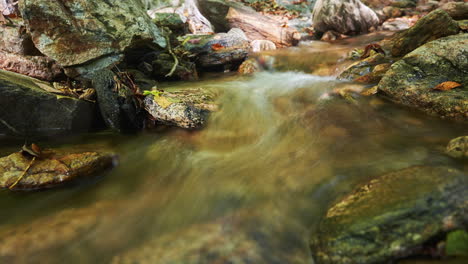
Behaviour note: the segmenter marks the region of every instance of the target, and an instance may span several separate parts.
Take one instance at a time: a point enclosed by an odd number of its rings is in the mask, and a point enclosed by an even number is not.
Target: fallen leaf
[[[441,83],[433,88],[435,90],[446,91],[451,90],[455,88],[463,86],[462,85],[462,84],[455,82],[451,81],[448,81]]]
[[[224,46],[218,43],[216,43],[212,45],[211,48],[215,51],[217,51],[225,48]]]
[[[154,101],[161,107],[164,109],[168,108],[169,106],[173,104],[173,102],[172,102],[167,98],[163,96],[158,96],[160,97],[154,97]]]

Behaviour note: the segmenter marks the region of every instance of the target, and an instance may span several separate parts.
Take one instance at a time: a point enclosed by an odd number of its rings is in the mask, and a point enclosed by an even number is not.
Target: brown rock
[[[456,34],[459,32],[459,27],[456,21],[454,21],[444,10],[435,10],[421,19],[411,28],[394,36],[392,40],[393,46],[391,52],[393,56],[400,57],[405,55],[422,45],[428,42],[439,38]]]
[[[64,75],[62,69],[56,62],[49,58],[44,56],[31,56],[21,55],[0,51],[0,69],[1,69],[18,73],[39,79],[51,81],[60,77]]]

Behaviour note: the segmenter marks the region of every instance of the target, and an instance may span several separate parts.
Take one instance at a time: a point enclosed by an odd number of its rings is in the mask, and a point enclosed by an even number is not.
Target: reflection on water
[[[92,149],[110,149],[120,153],[120,167],[90,182],[82,182],[64,189],[24,194],[0,191],[0,263],[254,263],[311,263],[307,243],[320,216],[328,204],[370,177],[417,164],[462,166],[443,154],[445,143],[464,132],[462,127],[397,108],[376,98],[358,98],[352,102],[338,97],[324,95],[335,89],[356,85],[338,82],[331,78],[292,72],[258,73],[251,77],[231,77],[194,83],[180,84],[180,88],[194,86],[222,92],[219,101],[222,108],[211,116],[208,126],[203,130],[190,132],[173,129],[126,136],[103,133],[45,142],[44,146]],[[5,143],[0,151],[4,154],[14,151],[22,142]]]

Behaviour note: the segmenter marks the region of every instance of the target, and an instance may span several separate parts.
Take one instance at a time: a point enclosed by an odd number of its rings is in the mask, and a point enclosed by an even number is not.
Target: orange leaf
[[[447,91],[455,88],[463,86],[462,85],[462,84],[455,82],[450,81],[446,81],[446,82],[441,83],[433,88],[434,90]]]
[[[217,51],[225,48],[224,46],[218,43],[214,44],[210,47],[215,51]]]

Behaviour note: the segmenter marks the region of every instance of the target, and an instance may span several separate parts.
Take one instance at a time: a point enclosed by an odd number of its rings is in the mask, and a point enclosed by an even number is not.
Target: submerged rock
[[[338,78],[346,80],[351,80],[364,83],[378,83],[383,76],[390,67],[392,59],[382,54],[378,53],[377,54],[357,62],[351,65],[340,74]]]
[[[403,56],[414,50],[427,42],[440,38],[456,34],[459,32],[459,27],[456,21],[454,21],[444,10],[435,10],[422,18],[411,28],[395,35],[391,40],[393,46],[391,52],[393,56],[398,57]]]
[[[227,264],[244,264],[248,263],[263,264],[283,263],[294,264],[310,263],[310,258],[307,248],[302,238],[302,234],[306,232],[305,228],[299,221],[286,217],[281,210],[271,206],[258,206],[238,211],[206,223],[194,224],[179,231],[163,234],[159,234],[142,245],[114,257],[111,264],[131,264],[135,263],[144,264],[206,264],[210,263]]]
[[[49,83],[40,81],[35,79],[17,74],[4,71],[0,71],[0,114],[0,134],[4,134],[24,137],[28,137],[68,133],[88,131],[93,128],[96,113],[94,104],[86,101],[75,98],[54,94],[46,91],[45,89],[53,89]]]
[[[40,157],[34,160],[26,154],[20,152],[12,154],[6,157],[0,158],[0,188],[10,188],[13,190],[26,190],[50,188],[69,182],[78,178],[84,178],[94,176],[113,166],[115,159],[115,155],[111,154],[94,152],[88,152],[72,154],[58,153],[51,151],[44,151]]]
[[[20,11],[35,45],[42,53],[58,62],[62,66],[68,69],[67,74],[71,76],[85,75],[107,67],[120,60],[123,52],[140,44],[153,44],[163,47],[167,46],[165,40],[157,26],[151,20],[140,3],[135,0],[122,1],[114,0],[103,1],[89,0],[55,1],[43,0],[26,0],[20,2]]]
[[[318,0],[315,4],[313,11],[313,25],[315,30],[320,33],[324,33],[331,30],[343,34],[354,34],[367,33],[373,27],[377,27],[379,23],[379,19],[375,12],[358,0],[347,0],[343,1],[333,0]]]
[[[393,64],[389,71],[385,75],[379,84],[379,91],[383,92],[390,100],[409,106],[440,117],[461,121],[468,122],[468,90],[465,88],[468,83],[468,73],[467,75],[468,63],[467,51],[468,41],[468,34],[459,34],[430,42],[420,47],[407,55],[399,61]],[[439,91],[432,89],[445,81],[459,82],[462,86],[448,91]]]
[[[446,153],[451,156],[455,158],[468,158],[468,136],[464,136],[453,139],[449,142],[446,149]]]
[[[217,107],[213,101],[213,96],[209,92],[202,89],[185,89],[180,91],[168,92],[161,92],[155,91],[152,95],[148,95],[144,100],[145,108],[151,116],[156,122],[172,126],[176,126],[189,129],[195,129],[203,127],[206,122],[210,112],[214,111]]]
[[[443,167],[413,167],[390,173],[375,179],[363,186],[334,205],[327,212],[312,240],[313,255],[317,264],[330,263],[336,264],[349,263],[386,263],[390,261],[420,253],[424,244],[441,236],[448,231],[463,227],[468,221],[467,207],[468,191],[466,187],[468,183],[468,178],[466,174],[451,168]]]

